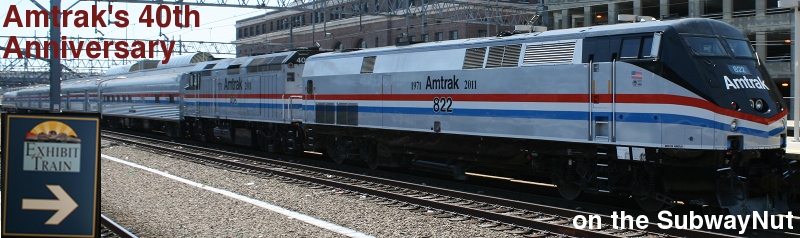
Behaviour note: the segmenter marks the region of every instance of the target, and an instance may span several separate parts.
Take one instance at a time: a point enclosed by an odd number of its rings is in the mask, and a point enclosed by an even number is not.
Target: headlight
[[[732,109],[735,110],[739,110],[739,107],[737,103],[732,101],[731,104]]]
[[[755,109],[758,111],[763,111],[764,107],[764,105],[763,100],[759,99],[758,98],[755,102]]]
[[[738,121],[739,120],[735,119],[731,122],[730,126],[730,130],[732,131],[735,131],[737,128]]]

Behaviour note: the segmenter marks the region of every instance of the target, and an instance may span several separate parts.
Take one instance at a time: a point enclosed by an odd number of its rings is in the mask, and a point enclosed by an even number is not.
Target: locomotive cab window
[[[748,43],[744,40],[727,39],[726,41],[731,51],[734,55],[736,57],[744,57],[755,58],[752,49]]]
[[[196,90],[200,89],[200,74],[196,73],[192,73],[188,85],[184,88],[187,90]]]
[[[658,51],[657,46],[653,47],[653,37],[644,37],[642,40],[642,44],[640,58],[653,57],[655,56],[650,52],[656,52]]]
[[[620,58],[636,58],[640,55],[639,54],[641,39],[639,38],[630,38],[626,39],[623,39],[621,48],[620,53]]]
[[[295,81],[295,73],[293,72],[287,72],[287,81],[291,81],[291,82]]]
[[[705,37],[685,36],[684,39],[688,44],[690,48],[695,54],[703,56],[727,56],[728,54],[722,45],[718,38],[710,37]]]

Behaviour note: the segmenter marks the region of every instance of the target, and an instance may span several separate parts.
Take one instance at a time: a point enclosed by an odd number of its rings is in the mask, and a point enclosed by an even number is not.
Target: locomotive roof
[[[231,59],[224,59],[216,61],[210,61],[196,65],[191,71],[196,72],[206,70],[213,70],[226,69],[230,66],[234,65],[238,65],[242,68],[246,67],[254,63],[259,64],[263,63],[278,64],[284,64],[288,63],[291,58],[298,52],[296,51],[288,51],[284,52],[274,53],[255,56],[240,57]],[[269,62],[271,61],[264,62],[262,61],[274,59],[280,59],[280,62]],[[210,64],[215,64],[213,68],[207,69],[205,67]]]
[[[344,57],[384,55],[382,54],[428,51],[433,49],[438,50],[454,49],[469,47],[477,47],[497,45],[527,43],[539,41],[545,41],[579,39],[591,37],[649,32],[664,32],[672,29],[679,33],[711,35],[718,35],[730,38],[748,39],[739,30],[725,23],[716,20],[704,18],[688,18],[676,20],[607,25],[565,29],[512,35],[513,36],[473,38],[412,44],[404,46],[393,46],[374,48],[348,52],[337,52],[318,54],[308,58],[309,60],[330,59]]]

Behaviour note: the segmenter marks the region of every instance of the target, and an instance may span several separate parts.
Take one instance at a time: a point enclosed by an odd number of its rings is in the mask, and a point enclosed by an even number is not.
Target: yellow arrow
[[[22,209],[25,210],[58,210],[50,219],[45,222],[46,225],[58,225],[73,211],[79,206],[59,185],[46,185],[51,192],[56,196],[57,200],[47,199],[22,199]]]

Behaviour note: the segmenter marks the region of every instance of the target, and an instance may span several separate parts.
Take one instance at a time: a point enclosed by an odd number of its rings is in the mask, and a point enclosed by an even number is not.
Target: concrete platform
[[[787,158],[796,160],[800,160],[800,142],[796,142],[791,140],[794,138],[788,138],[787,143],[786,154],[787,152]]]
[[[793,141],[794,121],[792,120],[788,120],[787,123],[787,149],[786,147],[787,158],[796,160],[800,160],[800,141]]]

